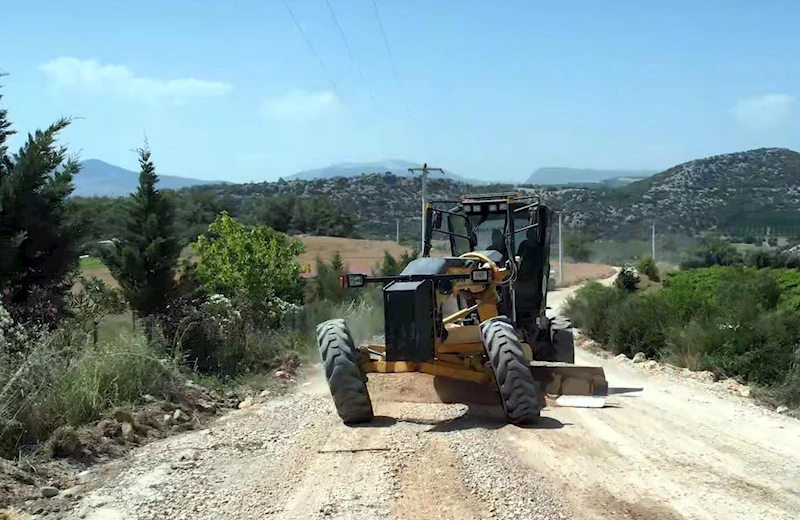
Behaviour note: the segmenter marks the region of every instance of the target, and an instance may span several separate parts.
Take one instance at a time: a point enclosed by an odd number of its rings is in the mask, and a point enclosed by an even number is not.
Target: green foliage
[[[353,296],[351,291],[343,289],[340,282],[340,278],[348,273],[349,269],[345,264],[339,252],[336,252],[329,262],[325,262],[322,258],[316,257],[316,275],[311,283],[311,293],[309,297],[310,301],[323,300],[335,302],[340,302]]]
[[[261,197],[249,200],[241,209],[242,221],[248,224],[269,226],[277,231],[286,233],[291,232],[325,236],[348,237],[354,235],[356,219],[353,212],[338,205],[326,198],[290,196],[283,196]]]
[[[406,268],[409,263],[419,257],[419,252],[415,249],[411,251],[404,251],[401,255],[399,259],[394,258],[388,251],[384,251],[384,257],[381,263],[380,263],[373,268],[373,275],[378,276],[397,276]]]
[[[591,338],[602,343],[607,343],[609,339],[609,324],[612,313],[616,311],[616,307],[625,297],[625,292],[615,288],[607,287],[595,281],[591,281],[576,292],[574,296],[567,300],[563,310],[575,326],[581,329]]]
[[[86,278],[81,276],[80,281],[81,286],[79,291],[69,295],[69,305],[72,315],[72,319],[86,332],[92,335],[94,345],[97,344],[100,324],[106,317],[123,313],[127,307],[119,290],[108,287],[103,280],[96,277]]]
[[[302,268],[295,258],[305,250],[302,242],[265,226],[248,229],[224,211],[209,227],[207,233],[200,236],[192,246],[199,256],[198,276],[210,290],[234,298],[245,306],[249,312],[267,314],[273,300],[298,303],[302,300]]]
[[[586,234],[579,231],[569,231],[563,233],[564,244],[563,249],[566,256],[577,262],[588,262],[591,255],[591,249],[589,245],[592,241]]]
[[[567,302],[566,313],[589,336],[615,352],[630,355],[641,352],[652,358],[663,358],[688,368],[711,370],[721,378],[735,377],[752,384],[768,387],[777,398],[792,403],[800,394],[798,371],[800,351],[796,342],[800,334],[800,314],[796,305],[800,283],[800,271],[787,269],[782,270],[716,266],[707,268],[680,271],[669,275],[662,290],[647,294],[635,293],[589,284],[580,290]]]
[[[721,239],[713,238],[702,241],[699,247],[686,259],[681,263],[681,267],[685,269],[714,266],[729,266],[741,264],[743,260],[741,255],[732,244]]]
[[[634,269],[629,266],[624,266],[619,273],[617,277],[614,281],[614,286],[619,289],[629,292],[633,292],[637,290],[640,278]]]
[[[668,330],[673,319],[667,302],[657,294],[643,294],[622,298],[609,314],[607,323],[608,331],[608,337],[607,344],[616,354],[623,353],[630,357],[639,352],[645,353],[649,358],[658,357],[666,344]]]
[[[72,328],[75,323],[65,322],[54,332],[32,329],[14,321],[0,305],[0,429],[13,423],[18,426],[10,448],[5,442],[0,443],[1,456],[16,456],[19,445],[43,440],[58,427],[68,424],[77,426],[100,417],[102,413],[122,404],[135,402],[143,394],[167,397],[178,376],[174,368],[158,359],[157,353],[141,336],[123,335],[110,342],[104,342],[94,345],[90,336],[80,329]],[[23,349],[25,356],[18,354]],[[24,349],[18,348],[24,342]]]
[[[44,130],[35,130],[16,154],[9,154],[6,141],[13,133],[6,109],[0,112],[0,251],[0,289],[3,301],[12,315],[20,321],[54,326],[64,316],[65,298],[77,269],[79,253],[79,224],[69,213],[67,198],[73,190],[73,178],[80,170],[76,159],[67,157],[67,149],[56,144],[57,135],[70,124],[70,119],[60,119]]]
[[[645,275],[652,281],[656,282],[660,281],[660,276],[657,265],[654,260],[650,257],[646,257],[637,264],[637,268],[639,272]]]
[[[103,250],[103,260],[118,283],[126,299],[137,317],[142,318],[161,313],[173,294],[175,282],[175,269],[181,249],[174,230],[174,209],[168,199],[156,187],[158,176],[150,157],[150,152],[146,145],[138,151],[141,170],[139,189],[129,197],[127,209],[128,219],[124,231],[112,247]]]

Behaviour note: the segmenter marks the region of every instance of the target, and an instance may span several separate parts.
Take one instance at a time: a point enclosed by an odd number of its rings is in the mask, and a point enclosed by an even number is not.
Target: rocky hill
[[[654,219],[661,231],[693,234],[713,228],[733,233],[757,232],[769,225],[774,232],[800,233],[800,153],[785,149],[770,148],[709,157],[676,166],[654,176],[619,188],[544,187],[527,189],[552,207],[563,211],[565,225],[570,228],[582,228],[599,236],[610,237],[646,236]],[[352,209],[357,216],[360,230],[365,236],[392,237],[399,219],[403,236],[417,236],[420,228],[420,179],[384,174],[372,174],[357,177],[220,186],[197,187],[192,190],[213,190],[219,194],[240,198],[278,195],[323,196]],[[431,199],[454,199],[463,193],[506,191],[515,189],[511,184],[477,186],[449,179],[431,179],[428,184]]]

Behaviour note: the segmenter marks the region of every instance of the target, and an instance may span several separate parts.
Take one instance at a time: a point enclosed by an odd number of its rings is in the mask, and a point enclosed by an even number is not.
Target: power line
[[[339,93],[339,89],[331,74],[325,66],[321,57],[317,52],[299,23],[287,1],[288,0],[282,0],[296,26],[312,53],[317,59],[321,68],[322,68],[333,87],[336,92]]]
[[[392,67],[398,86],[399,91],[401,82],[399,76],[393,57],[379,12],[376,0],[372,0],[376,16],[380,30]],[[407,102],[404,96],[404,103],[409,119],[411,118],[410,110]]]
[[[366,81],[361,68],[354,59],[354,55],[336,15],[334,10],[329,0],[325,0],[338,31],[345,46],[352,64],[355,66],[358,71],[362,83],[367,91],[369,96],[376,108],[379,106],[373,94]]]

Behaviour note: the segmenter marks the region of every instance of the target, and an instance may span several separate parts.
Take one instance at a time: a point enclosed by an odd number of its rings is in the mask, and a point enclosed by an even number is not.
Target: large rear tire
[[[366,384],[366,380],[357,362],[356,351],[352,337],[343,319],[332,319],[317,326],[317,342],[326,377],[337,412],[345,424],[352,424],[370,421],[374,417],[373,408]]]
[[[540,418],[541,404],[541,392],[538,384],[531,374],[528,361],[525,356],[522,344],[512,323],[504,317],[490,319],[481,326],[482,340],[492,367],[495,378],[500,394],[505,413],[510,422],[518,425],[534,423]]]
[[[573,330],[570,322],[564,318],[553,323],[552,345],[556,361],[575,364],[575,350]]]
[[[556,317],[551,321],[550,326],[551,334],[546,334],[542,340],[544,350],[536,355],[535,359],[541,361],[551,361],[575,364],[575,352],[573,331],[571,323],[567,318],[561,317]]]

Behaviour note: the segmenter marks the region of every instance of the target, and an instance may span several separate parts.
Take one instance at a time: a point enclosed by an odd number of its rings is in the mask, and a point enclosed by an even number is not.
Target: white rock
[[[741,385],[738,389],[738,393],[743,397],[747,398],[751,397],[752,392],[750,387],[745,385]]]
[[[260,397],[262,398],[266,398],[270,396],[271,394],[270,390],[266,389],[260,393]]]
[[[614,359],[619,362],[629,362],[630,360],[626,355],[621,353],[622,354],[617,355]]]
[[[641,363],[647,361],[645,354],[641,352],[637,352],[634,356],[633,359],[633,363]]]
[[[252,398],[248,397],[246,399],[239,403],[238,408],[241,409],[249,408],[250,407],[254,404]]]
[[[776,412],[780,414],[784,414],[788,412],[789,410],[789,408],[787,406],[783,405],[778,407],[777,406]]]
[[[655,369],[658,365],[658,363],[654,360],[650,360],[645,363],[646,368],[651,369],[649,370]]]
[[[285,371],[281,370],[277,370],[274,372],[274,376],[277,378],[288,378],[289,376]]]

